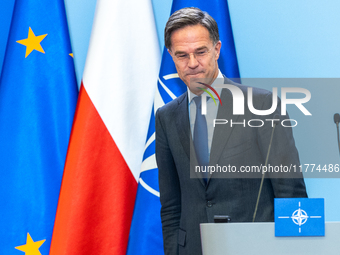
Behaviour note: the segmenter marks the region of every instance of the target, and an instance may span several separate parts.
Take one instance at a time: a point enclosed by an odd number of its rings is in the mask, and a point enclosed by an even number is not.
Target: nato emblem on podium
[[[324,202],[324,198],[275,198],[274,205],[275,229],[275,236],[279,237],[288,236],[325,236]]]

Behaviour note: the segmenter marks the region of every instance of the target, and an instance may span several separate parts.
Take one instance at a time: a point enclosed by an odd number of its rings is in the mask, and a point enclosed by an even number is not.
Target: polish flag
[[[160,53],[151,2],[150,0],[141,0],[137,1],[129,0],[98,0],[86,64],[67,155],[50,251],[50,255],[97,254],[125,254],[127,245],[137,187],[137,182],[141,166],[148,126],[157,80],[160,62]]]

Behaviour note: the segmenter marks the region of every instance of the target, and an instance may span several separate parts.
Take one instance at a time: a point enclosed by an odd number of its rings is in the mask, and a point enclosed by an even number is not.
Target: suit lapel
[[[197,175],[197,177],[204,186],[206,185],[204,182],[202,174],[203,173],[199,173],[195,172],[194,167],[199,164],[198,163],[193,145],[192,137],[190,127],[188,107],[188,93],[186,92],[182,100],[179,100],[177,109],[176,109],[175,113],[177,117],[176,120],[176,126],[179,137],[180,140],[184,150],[189,160],[190,164],[190,171],[193,173]]]
[[[178,106],[175,112],[176,118],[176,124],[177,132],[179,136],[180,140],[185,152],[186,152],[188,158],[190,158],[190,141],[191,143],[190,127],[188,109],[188,94],[187,91],[183,97],[183,99],[178,102]]]
[[[210,161],[209,165],[215,166],[220,158],[223,151],[226,146],[234,128],[229,125],[231,121],[235,122],[239,119],[240,115],[233,115],[233,98],[231,92],[227,89],[222,89],[221,95],[222,107],[220,104],[217,115],[216,119],[224,119],[229,122],[226,124],[221,124],[216,126],[214,130],[210,156]],[[231,83],[225,81],[230,81],[226,78],[224,83]],[[208,181],[210,181],[210,177]]]

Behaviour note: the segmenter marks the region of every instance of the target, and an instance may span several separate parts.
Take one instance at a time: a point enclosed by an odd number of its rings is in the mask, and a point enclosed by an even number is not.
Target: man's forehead
[[[210,34],[208,30],[209,29],[207,29],[201,25],[196,25],[192,26],[186,26],[182,28],[177,29],[171,33],[171,42],[172,44],[181,43],[179,44],[188,43],[192,43],[200,41],[211,41]]]
[[[192,26],[187,26],[176,30],[172,33],[171,40],[172,51],[185,51],[190,50],[190,51],[202,49],[207,48],[213,44],[213,42],[211,39],[209,32],[206,28],[201,25],[194,25]]]

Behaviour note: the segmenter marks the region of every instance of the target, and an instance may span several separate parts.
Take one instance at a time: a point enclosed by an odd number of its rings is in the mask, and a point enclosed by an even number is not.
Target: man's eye
[[[200,51],[196,52],[197,57],[198,56],[201,56],[205,54],[206,53],[205,49],[204,51]]]
[[[187,56],[187,54],[180,54],[176,56],[179,58],[186,58]]]

